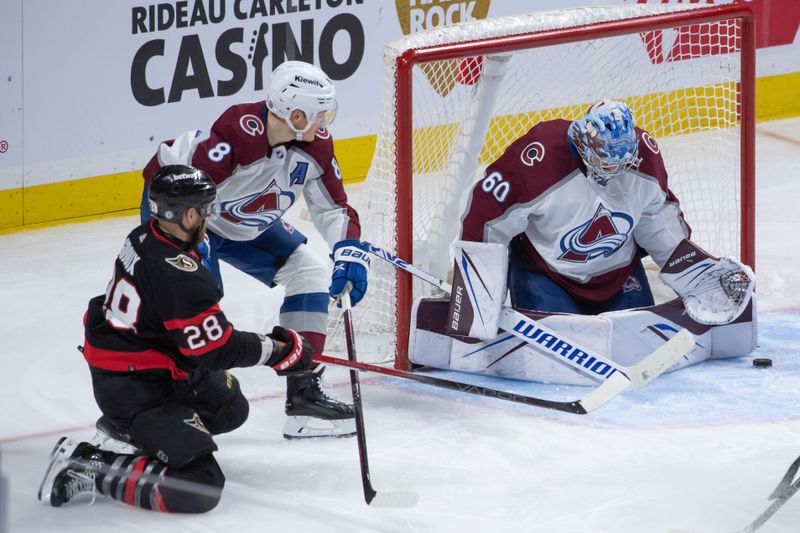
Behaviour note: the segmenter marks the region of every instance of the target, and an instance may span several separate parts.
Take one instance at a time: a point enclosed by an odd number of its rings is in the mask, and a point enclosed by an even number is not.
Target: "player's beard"
[[[207,221],[206,219],[202,219],[200,224],[191,232],[191,244],[196,245],[200,244],[204,239],[206,235]]]

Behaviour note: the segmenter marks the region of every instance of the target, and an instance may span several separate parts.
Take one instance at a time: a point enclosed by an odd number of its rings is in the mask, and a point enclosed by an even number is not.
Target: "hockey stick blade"
[[[399,491],[389,492],[381,491],[376,493],[370,502],[368,502],[371,507],[390,508],[411,508],[416,506],[419,500],[417,493],[408,491]]]
[[[800,467],[800,457],[798,457],[790,466],[779,484],[769,497],[770,500],[779,498],[785,494],[789,489]]]
[[[669,341],[660,346],[644,359],[626,369],[636,388],[640,388],[659,376],[678,362],[684,356],[692,350],[695,344],[694,336],[687,330],[683,329],[671,337]]]
[[[764,512],[760,515],[751,523],[739,532],[741,533],[752,533],[760,529],[800,488],[800,478],[792,482],[800,466],[800,456],[792,464],[776,488],[768,498],[773,501]]]
[[[356,369],[350,369],[350,375],[356,431],[356,436],[359,458],[361,476],[365,501],[369,506],[396,508],[407,508],[415,506],[418,500],[418,496],[410,492],[378,492],[372,487],[368,458],[367,445],[359,378]],[[352,319],[351,303],[349,293],[350,289],[349,285],[340,297],[343,312],[344,326],[348,358],[348,362],[358,365]]]

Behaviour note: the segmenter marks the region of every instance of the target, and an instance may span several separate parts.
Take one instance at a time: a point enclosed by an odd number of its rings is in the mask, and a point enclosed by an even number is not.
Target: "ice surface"
[[[249,422],[233,433],[218,437],[218,459],[228,480],[219,508],[202,516],[166,515],[135,510],[102,498],[89,508],[81,501],[56,509],[41,505],[35,497],[50,449],[61,435],[89,439],[98,416],[85,363],[74,347],[82,342],[81,320],[89,297],[103,292],[123,238],[136,223],[136,217],[114,218],[0,236],[0,339],[1,471],[9,492],[1,504],[0,531],[25,532],[245,532],[278,531],[317,532],[463,532],[646,533],[680,529],[725,533],[745,526],[769,504],[766,499],[800,449],[800,289],[798,233],[800,227],[800,118],[758,125],[757,259],[761,343],[755,355],[774,359],[772,369],[752,368],[751,357],[707,363],[665,375],[641,390],[631,391],[594,413],[581,417],[447,391],[381,376],[361,375],[373,484],[377,490],[416,491],[421,502],[411,510],[375,509],[363,504],[355,439],[307,442],[282,439],[284,381],[265,368],[235,370],[252,405]],[[276,322],[281,290],[269,291],[237,271],[223,266],[227,294],[221,306],[239,329],[261,330]],[[523,383],[451,374],[449,378],[470,379],[495,387],[553,399],[574,399],[586,392],[582,388]],[[800,532],[800,499],[790,500],[763,528],[764,532]],[[347,373],[337,367],[328,371],[338,395],[349,396]],[[294,212],[292,220],[321,247],[311,227]]]

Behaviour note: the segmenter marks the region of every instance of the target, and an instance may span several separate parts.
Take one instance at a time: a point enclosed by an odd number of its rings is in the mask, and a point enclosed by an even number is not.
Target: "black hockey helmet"
[[[167,165],[160,168],[153,177],[150,183],[148,195],[149,207],[152,215],[157,218],[169,222],[180,223],[187,208],[194,207],[205,218],[219,214],[219,204],[215,183],[204,171],[185,165]]]

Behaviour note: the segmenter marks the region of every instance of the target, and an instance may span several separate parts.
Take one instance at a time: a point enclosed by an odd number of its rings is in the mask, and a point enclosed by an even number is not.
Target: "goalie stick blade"
[[[388,492],[378,491],[368,504],[372,507],[391,508],[411,508],[416,506],[419,500],[418,494],[408,491],[398,491]]]
[[[585,413],[589,413],[606,404],[618,396],[631,386],[631,381],[620,373],[616,373],[587,395],[576,402],[584,409]]]
[[[625,369],[628,374],[635,388],[641,388],[670,368],[691,350],[695,345],[694,336],[687,330],[683,329],[674,335],[671,339],[655,350],[646,358]]]
[[[579,402],[588,413],[607,403],[612,399],[619,395],[632,384],[636,388],[640,388],[662,374],[689,352],[694,345],[694,336],[685,329],[680,331],[665,343],[639,362],[626,369],[628,377],[618,373],[614,374]]]

